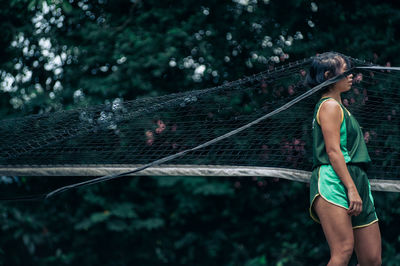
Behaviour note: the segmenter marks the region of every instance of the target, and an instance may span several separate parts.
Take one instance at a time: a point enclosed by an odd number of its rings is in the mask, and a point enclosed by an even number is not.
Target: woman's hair
[[[333,77],[339,75],[344,63],[346,63],[348,70],[350,67],[350,61],[347,57],[335,52],[325,52],[315,57],[312,62],[305,82],[307,86],[311,88],[316,86]],[[322,94],[331,88],[333,84],[321,90]],[[327,76],[324,75],[328,72]]]

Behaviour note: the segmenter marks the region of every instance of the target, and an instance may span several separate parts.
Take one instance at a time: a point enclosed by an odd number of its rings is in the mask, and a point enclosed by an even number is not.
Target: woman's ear
[[[330,71],[326,71],[324,74],[325,79],[327,80],[330,76]]]

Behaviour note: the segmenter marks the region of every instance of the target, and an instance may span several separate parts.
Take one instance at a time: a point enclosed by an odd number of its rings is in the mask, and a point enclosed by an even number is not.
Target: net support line
[[[165,164],[161,166],[155,166],[147,168],[139,172],[128,174],[125,176],[206,176],[225,177],[229,176],[242,177],[254,177],[252,176],[262,177],[277,178],[300,182],[309,183],[312,172],[307,171],[292,169],[269,167],[239,166],[223,165],[181,165]],[[144,167],[142,165],[116,165],[110,166],[60,167],[48,167],[32,168],[28,167],[14,168],[0,168],[0,174],[11,176],[101,176],[113,174],[121,174],[127,172],[132,169]],[[371,188],[373,191],[400,192],[400,180],[390,180],[370,179]]]
[[[362,67],[363,66],[359,67],[355,67],[358,69],[368,69],[375,70],[373,69],[378,70],[389,70],[389,71],[391,70],[400,71],[400,67],[391,67],[375,66],[366,66]]]

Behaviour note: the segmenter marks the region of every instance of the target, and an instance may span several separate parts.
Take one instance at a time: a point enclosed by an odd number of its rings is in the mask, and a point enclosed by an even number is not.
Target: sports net
[[[312,164],[311,126],[314,107],[320,96],[317,92],[294,103],[300,96],[309,91],[304,82],[312,57],[217,87],[125,102],[116,100],[112,103],[91,107],[5,120],[0,121],[0,175],[96,176],[128,171],[147,164],[146,169],[134,174],[143,175],[226,175],[271,176],[303,181],[308,181]],[[367,172],[374,190],[400,191],[399,125],[400,71],[375,68],[364,62],[350,58],[353,65],[354,82],[352,91],[342,95],[344,105],[358,120],[362,127],[370,155],[373,161]],[[289,103],[293,103],[287,108],[280,108]]]

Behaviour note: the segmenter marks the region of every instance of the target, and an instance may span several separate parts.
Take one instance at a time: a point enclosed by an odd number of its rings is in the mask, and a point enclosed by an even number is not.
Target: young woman
[[[360,266],[366,266],[381,265],[381,237],[377,218],[368,178],[363,169],[365,165],[371,161],[369,156],[360,126],[352,114],[342,105],[341,94],[351,89],[353,75],[349,74],[342,79],[324,89],[322,96],[315,108],[313,123],[313,168],[310,186],[310,214],[313,219],[321,224],[330,248],[331,256],[328,265],[347,265],[354,249]],[[313,87],[333,77],[343,73],[350,68],[350,62],[343,56],[333,52],[328,52],[317,56],[313,61],[307,79],[309,86]]]

